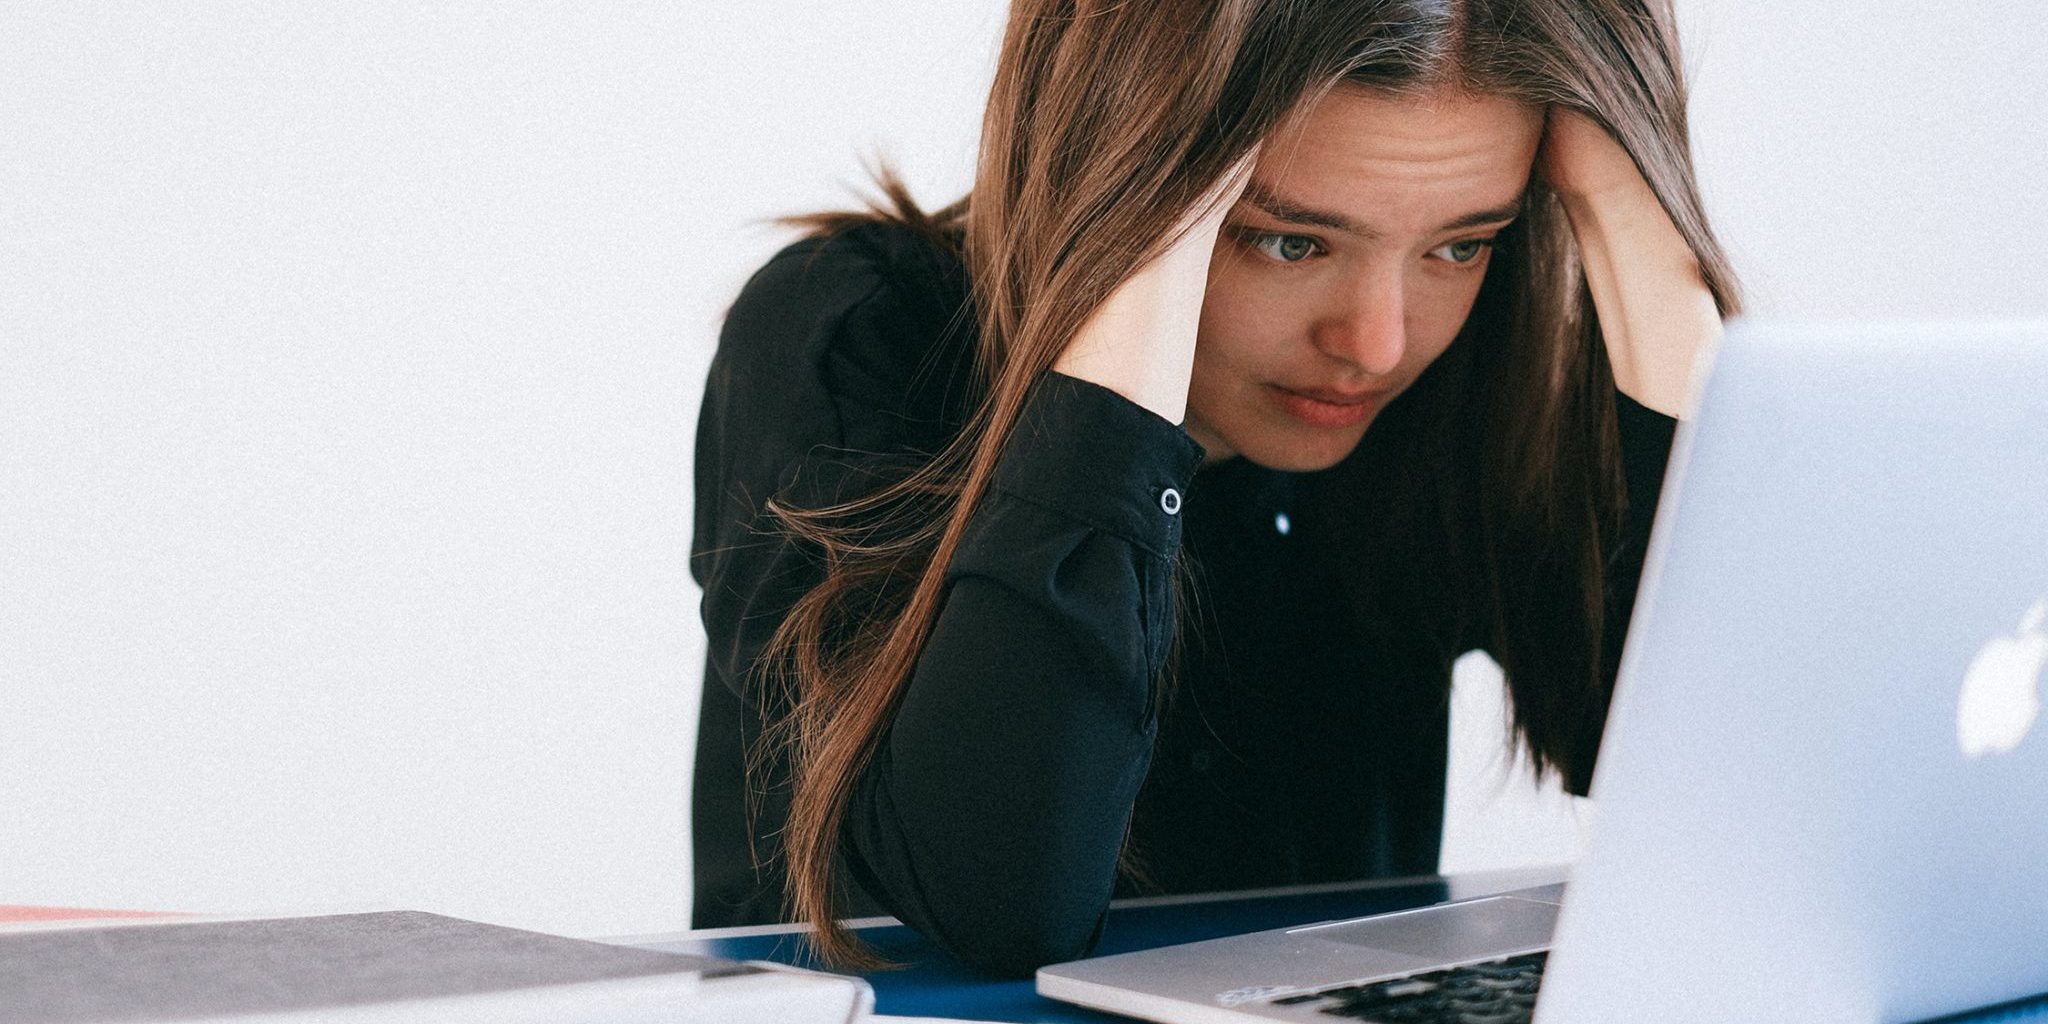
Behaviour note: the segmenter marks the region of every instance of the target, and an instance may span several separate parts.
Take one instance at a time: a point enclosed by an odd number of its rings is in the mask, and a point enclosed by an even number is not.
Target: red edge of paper
[[[119,919],[177,917],[186,915],[170,912],[15,905],[0,905],[0,924],[88,919]]]

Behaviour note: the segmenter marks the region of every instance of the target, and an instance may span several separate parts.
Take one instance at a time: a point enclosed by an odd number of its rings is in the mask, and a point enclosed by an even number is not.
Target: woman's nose
[[[1312,334],[1316,347],[1330,357],[1352,364],[1368,375],[1388,375],[1399,366],[1406,348],[1405,313],[1401,280],[1397,273],[1382,273],[1359,282],[1345,292],[1344,299],[1319,320]]]

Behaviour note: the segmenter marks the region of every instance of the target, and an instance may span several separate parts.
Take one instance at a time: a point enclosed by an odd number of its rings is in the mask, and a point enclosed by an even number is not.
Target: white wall
[[[0,5],[0,822],[0,900],[220,910],[401,904],[589,934],[678,928],[688,919],[686,799],[701,646],[688,567],[690,432],[718,311],[779,237],[748,220],[837,200],[861,150],[884,141],[919,183],[961,186],[997,19],[995,6],[857,3],[318,5],[210,2]],[[887,16],[921,23],[901,38],[865,38]]]
[[[867,153],[889,154],[923,196],[947,200],[968,184],[975,123],[1002,14],[1001,3],[455,4],[416,10],[211,2],[0,6],[0,822],[0,901],[222,910],[405,905],[590,935],[681,928],[687,916],[686,791],[701,643],[687,568],[690,428],[718,314],[750,269],[783,240],[759,218],[840,203]],[[2043,238],[2043,26],[2018,3],[1838,5],[1691,0],[1698,134],[1711,208],[1765,310],[1870,315],[2048,312]],[[1501,774],[1497,682],[1480,664],[1461,671],[1447,869],[1557,859],[1579,842],[1571,808]]]
[[[2032,0],[1957,0],[1947,3],[1732,0],[1678,0],[1695,85],[1695,147],[1711,214],[1750,286],[1756,313],[1828,317],[1947,318],[2048,315],[2048,239],[2039,228],[2048,218],[2048,19]]]

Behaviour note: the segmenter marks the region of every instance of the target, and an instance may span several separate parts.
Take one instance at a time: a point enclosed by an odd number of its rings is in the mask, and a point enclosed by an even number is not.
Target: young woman
[[[1519,742],[1578,793],[1586,789],[1661,475],[1692,365],[1736,303],[1732,275],[1704,220],[1687,153],[1683,85],[1668,13],[1648,0],[1016,0],[988,108],[976,184],[963,201],[926,216],[892,183],[893,211],[828,217],[753,277],[728,315],[699,424],[695,569],[710,641],[695,780],[696,925],[811,920],[820,953],[847,966],[875,963],[832,919],[893,913],[970,963],[1009,974],[1086,952],[1112,895],[1226,889],[1435,871],[1441,832],[1449,666],[1463,651],[1485,649],[1507,670]]]

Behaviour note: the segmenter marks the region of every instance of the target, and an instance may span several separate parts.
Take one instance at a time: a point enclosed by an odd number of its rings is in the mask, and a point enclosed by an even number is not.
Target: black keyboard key
[[[1463,967],[1439,970],[1374,984],[1347,984],[1313,993],[1291,996],[1274,1002],[1291,1005],[1323,998],[1331,1003],[1317,1008],[1323,1014],[1379,1024],[1529,1024],[1547,953],[1541,952]]]
[[[1526,1009],[1509,1007],[1496,1009],[1465,1011],[1455,1019],[1458,1024],[1527,1024],[1531,1019],[1531,1013]]]

